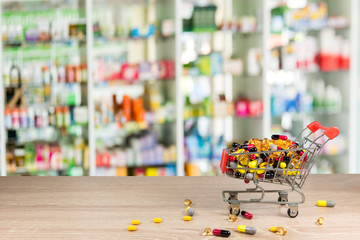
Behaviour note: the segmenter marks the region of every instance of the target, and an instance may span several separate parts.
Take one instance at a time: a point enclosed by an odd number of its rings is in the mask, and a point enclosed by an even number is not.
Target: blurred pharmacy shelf
[[[182,89],[185,97],[184,110],[184,119],[186,162],[186,175],[207,175],[218,174],[218,166],[222,149],[234,140],[246,140],[250,138],[263,136],[264,130],[263,98],[262,89],[263,76],[261,63],[263,43],[262,1],[228,1],[183,1],[183,17],[182,52],[181,59],[183,66]],[[249,129],[253,129],[250,133]]]
[[[168,9],[174,9],[174,1],[166,1],[152,0],[139,2],[93,1],[93,21],[94,49],[97,48],[93,63],[93,99],[95,107],[95,130],[94,134],[95,142],[96,167],[95,175],[151,175],[176,175],[176,143],[175,112],[176,108],[174,95],[170,94],[175,85],[175,34],[174,30],[175,12]],[[119,8],[121,11],[112,11]]]
[[[358,58],[360,53],[357,46],[360,22],[358,18],[359,4],[356,0],[338,1],[334,0],[312,1],[286,0],[207,0],[203,1],[177,0],[139,0],[135,1],[97,0],[3,0],[0,4],[0,44],[2,48],[0,52],[0,123],[0,175],[149,175],[219,175],[218,164],[222,148],[233,141],[268,137],[273,133],[284,133],[291,136],[310,121],[317,120],[326,125],[338,126],[342,133],[338,140],[323,150],[316,171],[320,173],[349,173],[360,172],[358,145],[360,138],[359,117],[360,99],[357,93],[360,87],[357,82],[360,68]],[[9,100],[23,91],[21,101]],[[23,90],[17,91],[20,80]]]
[[[89,126],[87,94],[88,78],[86,49],[85,10],[81,1],[44,1],[1,1],[1,53],[1,83],[2,101],[2,129],[1,133],[2,155],[2,175],[68,175],[72,176],[89,175]]]
[[[340,2],[331,0],[326,1],[288,1],[285,5],[283,1],[271,1],[269,6],[271,15],[268,19],[270,23],[268,45],[268,62],[267,83],[271,89],[271,127],[273,133],[285,133],[291,136],[307,124],[315,119],[328,126],[338,126],[341,130],[341,135],[335,140],[335,144],[328,145],[319,159],[321,163],[317,167],[318,172],[325,172],[320,167],[325,167],[336,173],[351,173],[358,172],[358,161],[356,157],[356,133],[357,126],[356,122],[357,110],[356,91],[359,65],[358,61],[357,46],[359,26],[358,18],[353,9],[358,9],[358,2],[350,0]]]

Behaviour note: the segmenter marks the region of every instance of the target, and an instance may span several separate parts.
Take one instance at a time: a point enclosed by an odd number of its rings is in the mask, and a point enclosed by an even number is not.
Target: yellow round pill
[[[189,221],[193,218],[190,216],[184,216],[183,219],[185,221]]]
[[[136,231],[137,229],[137,227],[135,226],[131,226],[133,225],[127,227],[128,231]]]
[[[132,220],[131,223],[133,225],[139,225],[140,223],[140,221],[138,220]]]
[[[162,219],[160,218],[155,218],[153,219],[154,223],[161,223],[162,221]]]

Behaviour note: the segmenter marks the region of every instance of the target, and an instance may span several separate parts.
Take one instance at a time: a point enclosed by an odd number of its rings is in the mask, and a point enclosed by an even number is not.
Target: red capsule
[[[288,139],[286,135],[281,135],[280,134],[279,139],[283,140],[287,140]]]
[[[246,179],[243,181],[247,184],[251,181]]]
[[[229,161],[233,161],[232,162],[236,160],[235,156],[230,156],[229,159]]]
[[[241,215],[248,219],[252,219],[253,217],[253,215],[249,213],[248,212],[243,210],[242,212],[241,210]]]
[[[254,160],[258,157],[254,154],[251,154],[250,157],[250,159]]]
[[[227,230],[213,229],[213,235],[218,236],[225,237],[229,237],[231,234],[231,232]]]
[[[282,150],[282,148],[277,146],[277,150]]]
[[[264,178],[265,175],[263,174],[258,174],[257,176],[260,178]]]
[[[283,140],[287,140],[287,136],[285,135],[273,135],[270,137],[274,140],[278,140],[279,139]]]

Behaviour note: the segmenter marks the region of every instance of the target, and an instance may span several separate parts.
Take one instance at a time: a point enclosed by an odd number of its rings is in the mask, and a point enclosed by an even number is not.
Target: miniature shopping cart
[[[329,141],[337,137],[341,131],[336,127],[332,127],[328,128],[321,125],[318,121],[310,123],[305,129],[304,128],[294,141],[289,149],[282,149],[278,147],[267,151],[259,151],[255,148],[256,152],[246,151],[241,149],[246,149],[248,145],[241,145],[234,143],[232,147],[227,148],[223,150],[222,157],[220,165],[222,172],[231,177],[242,179],[246,182],[252,181],[255,185],[255,188],[247,189],[243,191],[223,191],[222,196],[224,201],[230,203],[230,213],[237,215],[240,213],[240,203],[270,203],[289,206],[288,213],[290,217],[295,218],[298,214],[298,204],[304,203],[305,196],[301,189],[319,153],[324,145]],[[291,187],[284,190],[266,190],[259,183],[271,183]],[[248,200],[242,200],[238,199],[238,193],[256,193],[261,194],[261,198],[255,198]],[[296,191],[301,197],[301,201],[296,201],[292,202],[288,200],[288,193]],[[270,201],[264,200],[265,193],[278,193],[278,197],[277,201]],[[260,160],[267,164],[251,165],[251,157],[255,155]],[[243,165],[238,165],[240,159],[247,162]],[[319,132],[321,134],[314,134],[319,130],[324,130]],[[275,162],[272,154],[276,154]],[[286,158],[287,164],[284,163]]]

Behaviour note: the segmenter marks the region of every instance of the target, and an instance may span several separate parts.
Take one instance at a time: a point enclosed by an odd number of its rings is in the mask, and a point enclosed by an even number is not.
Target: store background
[[[336,1],[216,0],[161,0],[113,1],[87,0],[14,1],[4,0],[0,6],[1,49],[0,54],[1,75],[0,132],[1,151],[0,166],[1,175],[91,175],[110,176],[145,175],[149,176],[164,175],[219,175],[220,150],[233,141],[242,141],[254,138],[270,137],[272,133],[279,133],[294,137],[308,123],[317,120],[327,126],[339,126],[341,134],[336,141],[327,144],[312,173],[360,173],[359,153],[360,131],[358,126],[360,101],[358,93],[359,87],[358,38],[360,27],[358,18],[359,4],[357,0]],[[23,91],[18,90],[20,81]]]

